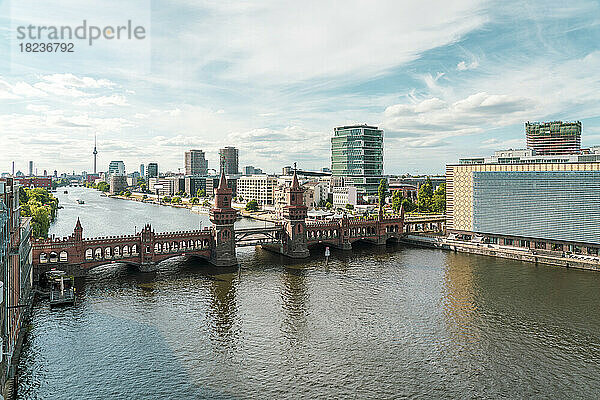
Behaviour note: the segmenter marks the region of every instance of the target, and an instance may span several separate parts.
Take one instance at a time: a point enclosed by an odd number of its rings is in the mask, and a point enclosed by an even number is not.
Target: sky
[[[211,168],[218,167],[218,149],[227,146],[239,147],[240,167],[251,165],[272,173],[296,162],[302,170],[330,167],[330,140],[335,126],[366,122],[384,129],[384,173],[389,174],[443,174],[445,165],[464,157],[490,155],[494,150],[525,147],[524,122],[547,120],[579,120],[583,123],[582,146],[600,145],[600,3],[596,1],[383,1],[306,1],[144,0],[64,1],[0,0],[0,172],[11,170],[11,162],[26,174],[31,159],[40,174],[43,170],[65,172],[91,171],[94,134],[98,141],[98,170],[107,170],[110,160],[124,160],[127,172],[138,170],[141,163],[158,162],[160,171],[184,169],[184,150],[204,149]],[[18,26],[81,26],[83,22],[101,27],[126,25],[128,20],[145,29],[144,39],[85,40],[73,39],[73,53],[21,53],[20,45],[41,40],[18,38]]]

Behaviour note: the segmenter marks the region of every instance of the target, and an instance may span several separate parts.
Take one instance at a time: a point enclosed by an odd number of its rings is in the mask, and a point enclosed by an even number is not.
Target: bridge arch
[[[85,250],[85,254],[84,256],[85,260],[93,260],[94,256],[93,251],[93,249],[89,248]]]
[[[56,252],[52,251],[49,256],[49,261],[50,263],[54,263],[58,262],[58,254]]]
[[[39,258],[39,262],[42,264],[48,263],[48,257],[46,253],[40,253]]]

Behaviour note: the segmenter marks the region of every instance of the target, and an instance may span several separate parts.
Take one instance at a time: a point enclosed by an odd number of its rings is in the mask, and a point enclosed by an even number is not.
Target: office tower
[[[147,169],[146,173],[148,178],[157,178],[159,175],[158,164],[156,163],[150,163],[147,165]]]
[[[498,151],[490,158],[462,159],[459,163],[446,166],[446,228],[451,235],[476,242],[561,252],[565,251],[597,255],[600,247],[600,198],[600,154],[580,155],[535,155],[532,149]]]
[[[353,125],[351,126],[343,126],[334,128],[334,135],[331,139],[332,149],[332,176],[345,183],[343,186],[356,186],[358,195],[367,195],[376,194],[379,183],[383,176],[383,131],[374,126],[362,125]]]
[[[111,161],[109,165],[109,169],[108,171],[109,175],[117,175],[121,176],[125,175],[125,166],[123,161]]]
[[[140,175],[142,178],[145,177],[145,168],[144,164],[140,164]]]
[[[204,151],[200,150],[191,150],[185,152],[185,175],[207,175],[208,171],[208,161],[206,160]]]
[[[235,174],[239,174],[239,152],[237,148],[228,146],[219,150],[219,152],[221,163],[224,167],[225,175]]]
[[[29,161],[29,176],[33,176],[33,161]]]
[[[537,155],[573,154],[581,150],[581,132],[582,126],[580,121],[572,122],[553,121],[551,122],[527,122],[525,125],[527,141],[527,148],[534,150]]]

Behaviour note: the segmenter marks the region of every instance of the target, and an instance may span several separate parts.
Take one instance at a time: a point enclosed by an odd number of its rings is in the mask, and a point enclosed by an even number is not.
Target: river
[[[502,259],[393,245],[374,247],[364,245],[346,253],[334,251],[327,264],[320,252],[303,261],[292,261],[259,249],[239,249],[240,270],[225,273],[200,261],[165,261],[155,273],[141,273],[125,266],[111,265],[94,269],[86,279],[79,281],[77,306],[50,310],[46,299],[36,303],[19,365],[18,394],[21,399],[338,399],[355,398],[391,399],[402,398],[598,398],[600,387],[600,273],[543,266]],[[100,197],[98,192],[82,188],[69,188],[69,194],[58,193],[62,208],[50,232],[60,236],[70,234],[79,215],[86,237],[132,232],[149,222],[159,231],[190,229],[209,224],[207,217],[184,210]],[[78,197],[87,202],[78,206]],[[241,225],[257,223],[243,220]]]

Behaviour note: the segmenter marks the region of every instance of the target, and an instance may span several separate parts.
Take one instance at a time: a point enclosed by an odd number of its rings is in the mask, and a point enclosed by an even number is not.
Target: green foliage
[[[190,203],[193,204],[198,204],[199,202],[199,198],[197,197],[193,197],[190,199]]]
[[[388,191],[387,180],[385,179],[381,179],[380,182],[378,189],[379,205],[382,209],[383,208],[385,204],[385,200],[387,196]]]
[[[401,204],[401,205],[405,212],[410,212],[414,211],[417,207],[410,199],[404,198],[403,197]]]
[[[326,202],[325,206],[328,210],[332,208],[333,206],[333,204],[329,202]]]
[[[259,209],[259,206],[257,201],[253,199],[254,200],[251,200],[247,203],[245,208],[246,210],[251,212],[256,211]]]
[[[433,194],[431,204],[431,211],[438,213],[445,213],[446,209],[446,188],[445,183],[442,183],[435,191]]]
[[[137,186],[145,185],[146,182],[144,178],[140,177],[138,177],[137,180]]]
[[[124,192],[124,196],[129,197],[131,196],[131,192],[128,190],[127,190]]]
[[[399,213],[401,209],[403,200],[403,197],[400,190],[396,190],[393,194],[392,199],[392,208],[395,213]]]
[[[182,202],[181,197],[177,196],[175,196],[171,199],[171,203],[176,204],[181,204]]]
[[[184,190],[180,190],[180,191],[176,193],[177,196],[184,197],[186,194]]]
[[[164,196],[162,199],[162,201],[166,203],[170,203],[171,201],[171,197],[169,196]]]
[[[206,191],[202,189],[198,189],[196,193],[196,197],[197,197],[201,198],[206,197]]]
[[[210,201],[206,200],[203,200],[205,201],[201,204],[205,207],[207,207],[211,206],[211,205]]]
[[[426,182],[419,187],[418,194],[418,199],[417,204],[419,211],[428,211],[431,209],[433,192],[433,187],[431,181],[429,177],[427,177]]]
[[[146,200],[148,197],[145,193],[142,197],[142,201]]]
[[[105,192],[109,191],[110,187],[110,186],[107,182],[101,181],[96,185],[96,189],[101,190],[99,191]]]
[[[346,204],[345,208],[349,210],[353,210],[354,208],[355,207],[351,204]]]
[[[32,217],[33,236],[40,238],[47,237],[50,222],[55,218],[58,205],[58,200],[45,189],[41,188],[25,189],[27,188],[20,188],[19,194],[21,206],[21,215],[27,217]]]

